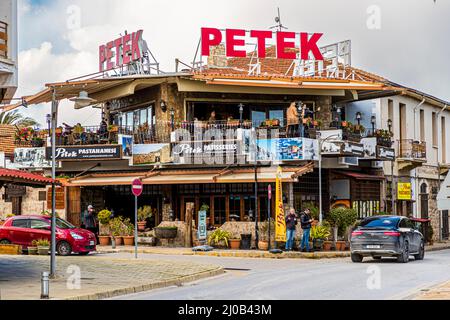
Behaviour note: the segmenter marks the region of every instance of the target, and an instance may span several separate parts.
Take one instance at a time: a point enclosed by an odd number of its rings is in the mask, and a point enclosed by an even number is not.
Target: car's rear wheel
[[[404,247],[402,253],[398,256],[397,261],[400,263],[408,263],[409,261],[409,243],[407,242],[405,242]]]
[[[2,239],[1,241],[0,239],[0,244],[3,245],[8,245],[12,243],[10,241],[6,239]]]
[[[351,258],[352,262],[357,263],[361,263],[363,260],[363,256],[359,254],[352,253],[351,256]]]
[[[60,242],[59,242],[57,246],[57,251],[59,255],[64,256],[68,256],[72,253],[72,249],[69,243],[64,241]]]
[[[423,260],[425,255],[425,246],[424,242],[421,242],[420,249],[418,254],[414,255],[415,260]]]

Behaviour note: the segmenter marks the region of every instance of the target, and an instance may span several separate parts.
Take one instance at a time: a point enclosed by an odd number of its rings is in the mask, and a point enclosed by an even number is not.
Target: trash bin
[[[241,234],[241,249],[244,250],[249,250],[251,249],[251,245],[252,235],[250,234]]]

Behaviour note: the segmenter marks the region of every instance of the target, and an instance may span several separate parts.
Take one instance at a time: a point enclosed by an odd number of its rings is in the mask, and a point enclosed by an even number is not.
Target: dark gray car
[[[405,217],[395,216],[376,216],[367,218],[353,231],[351,239],[351,257],[353,262],[362,262],[363,258],[371,256],[375,259],[380,259],[383,257],[397,257],[397,262],[407,263],[411,254],[417,260],[423,260],[425,252],[425,243],[424,236],[417,229],[414,223],[409,219]]]

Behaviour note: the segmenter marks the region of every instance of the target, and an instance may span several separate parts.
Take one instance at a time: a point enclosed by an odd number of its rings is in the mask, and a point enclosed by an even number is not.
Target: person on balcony
[[[287,110],[287,122],[288,128],[287,133],[287,137],[291,138],[295,137],[297,132],[300,125],[300,121],[298,112],[295,101],[294,103],[293,101],[290,106]]]
[[[217,124],[216,113],[215,111],[212,111],[210,117],[208,121],[208,125],[213,127]]]

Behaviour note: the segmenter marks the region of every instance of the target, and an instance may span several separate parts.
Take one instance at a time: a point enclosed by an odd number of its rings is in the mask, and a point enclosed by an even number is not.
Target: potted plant
[[[138,209],[138,230],[142,232],[144,232],[146,228],[147,220],[153,216],[153,212],[151,206],[144,206]]]
[[[328,227],[324,226],[313,226],[311,230],[311,238],[313,241],[313,246],[314,250],[316,250],[321,251],[323,247],[325,239],[327,239],[331,234]]]
[[[28,255],[38,255],[38,247],[37,240],[33,240],[32,243],[32,245],[28,247]]]
[[[229,239],[230,249],[232,250],[236,250],[240,249],[241,240],[240,236],[233,236],[233,237]]]
[[[134,225],[130,222],[130,219],[126,219],[124,222],[123,234],[123,241],[125,246],[130,246],[134,245],[134,235],[135,229]]]
[[[208,236],[208,244],[219,248],[228,248],[229,246],[229,241],[232,237],[231,233],[220,228],[219,228],[214,231]]]
[[[48,254],[50,250],[50,241],[46,239],[40,239],[35,242],[36,247],[37,245],[37,250],[39,255],[48,255]]]
[[[350,226],[354,225],[357,219],[357,214],[355,209],[342,208],[336,208],[332,209],[328,215],[327,220],[333,228],[333,238],[336,244],[335,243],[336,250],[341,251],[345,251],[347,244],[344,238],[346,231]]]
[[[269,248],[269,240],[268,236],[269,226],[269,221],[265,221],[259,224],[259,234],[258,249],[263,251],[267,251]],[[271,221],[270,225],[272,233],[273,235],[274,233],[274,221]]]
[[[44,140],[42,138],[38,137],[33,137],[31,141],[32,148],[33,147],[39,148],[44,146]]]
[[[177,237],[178,231],[178,227],[174,226],[169,226],[165,227],[157,227],[154,229],[156,238],[163,239],[174,239]]]
[[[116,245],[119,246],[123,244],[122,232],[123,228],[123,218],[119,217],[113,219],[111,219],[109,223],[112,237],[113,237]]]
[[[101,231],[99,235],[99,245],[102,246],[108,246],[110,244],[110,240],[111,238],[110,234],[103,231]]]

